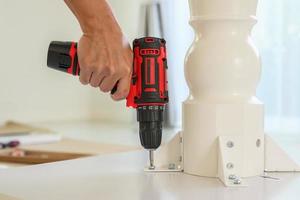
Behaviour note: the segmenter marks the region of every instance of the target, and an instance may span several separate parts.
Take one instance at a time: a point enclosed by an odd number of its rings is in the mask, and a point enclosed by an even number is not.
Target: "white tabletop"
[[[13,196],[26,200],[80,200],[84,199],[88,200],[101,199],[110,200],[114,199],[129,200],[173,200],[186,199],[191,200],[195,199],[208,200],[270,200],[295,200],[300,198],[300,174],[292,173],[272,174],[272,176],[281,178],[280,180],[266,179],[259,177],[251,178],[247,180],[249,186],[240,188],[225,188],[221,182],[214,178],[206,178],[188,175],[183,173],[145,173],[143,169],[147,157],[145,152],[139,151],[138,152],[122,153],[104,156],[100,156],[33,166],[0,170],[0,193]]]

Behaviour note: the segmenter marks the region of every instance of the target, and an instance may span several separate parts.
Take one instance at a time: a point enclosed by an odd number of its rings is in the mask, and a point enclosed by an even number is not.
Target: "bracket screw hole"
[[[226,164],[227,169],[231,169],[235,166],[234,165],[233,163],[227,163],[227,166]]]
[[[261,141],[262,140],[258,139],[256,141],[256,146],[259,147],[261,146]]]
[[[227,143],[227,147],[230,148],[234,147],[234,143],[232,141],[228,141]]]

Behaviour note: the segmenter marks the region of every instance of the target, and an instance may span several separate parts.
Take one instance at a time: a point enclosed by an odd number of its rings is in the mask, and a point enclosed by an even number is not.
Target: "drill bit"
[[[150,162],[149,170],[154,170],[155,169],[154,162],[154,150],[150,149],[149,152],[149,164]]]

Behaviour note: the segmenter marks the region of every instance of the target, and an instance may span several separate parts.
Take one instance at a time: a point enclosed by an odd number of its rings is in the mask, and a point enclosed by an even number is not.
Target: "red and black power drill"
[[[150,37],[143,37],[145,38],[135,39],[133,43],[133,50],[134,54],[132,78],[129,95],[128,94],[126,106],[136,108],[137,112],[137,121],[139,121],[139,133],[142,146],[149,151],[150,165],[149,169],[154,169],[153,152],[161,145],[163,113],[165,104],[168,103],[167,75],[166,42],[164,39]],[[80,74],[80,69],[77,54],[77,43],[73,42],[66,42],[52,41],[49,46],[47,62],[48,67],[75,75],[75,76]],[[114,93],[115,92],[117,86],[110,92]]]

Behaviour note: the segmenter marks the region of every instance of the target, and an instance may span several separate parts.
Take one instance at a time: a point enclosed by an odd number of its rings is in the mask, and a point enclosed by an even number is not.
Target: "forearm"
[[[111,97],[115,100],[120,100],[125,98],[129,92],[131,78],[132,62],[132,52],[129,45],[124,36],[114,16],[108,3],[104,0],[65,0],[65,2],[75,15],[81,27],[83,34],[78,43],[78,56],[80,67],[80,81],[83,85],[89,84],[93,87],[99,87],[102,92],[110,92],[116,84],[118,85],[117,90]]]
[[[115,31],[117,30],[121,31],[119,26],[117,22],[114,17],[110,7],[106,1],[107,0],[65,0],[65,2],[72,11],[76,17],[79,23],[84,34],[90,35],[92,34],[96,34],[105,30],[103,29],[110,29],[110,28]]]

